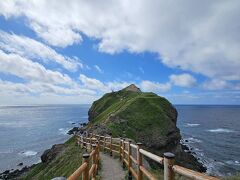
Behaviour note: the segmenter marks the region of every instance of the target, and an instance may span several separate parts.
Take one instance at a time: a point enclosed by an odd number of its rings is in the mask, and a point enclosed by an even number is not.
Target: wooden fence
[[[218,180],[218,178],[209,176],[208,175],[191,170],[174,164],[175,155],[169,152],[165,153],[163,158],[154,154],[143,149],[141,143],[133,144],[131,141],[120,138],[113,138],[110,136],[102,136],[90,133],[89,135],[85,136],[80,136],[78,140],[78,144],[83,148],[91,149],[93,146],[93,150],[90,156],[96,154],[95,160],[93,160],[93,164],[88,174],[88,159],[85,154],[84,156],[83,154],[84,162],[80,167],[80,168],[73,173],[68,179],[70,180],[74,180],[78,177],[83,173],[83,180],[88,180],[91,174],[94,180],[97,169],[97,167],[99,156],[99,152],[100,150],[109,152],[110,156],[114,154],[118,156],[122,163],[123,167],[127,167],[129,175],[129,179],[133,178],[137,180],[142,180],[144,176],[151,180],[157,180],[153,173],[150,172],[145,166],[143,162],[143,158],[148,158],[156,162],[164,167],[164,180],[175,180],[175,174],[185,177],[189,179],[200,180]],[[94,146],[95,143],[98,146]]]
[[[79,179],[80,176],[82,176],[82,180],[88,180],[91,178],[94,180],[96,179],[96,177],[99,165],[100,155],[99,156],[100,147],[98,143],[99,142],[95,140],[97,139],[91,138],[86,138],[86,140],[84,141],[78,141],[79,145],[81,142],[81,147],[86,149],[86,150],[90,151],[90,154],[86,153],[83,154],[83,162],[81,166],[69,177],[68,176],[67,180],[75,180]],[[85,141],[88,139],[90,141]]]

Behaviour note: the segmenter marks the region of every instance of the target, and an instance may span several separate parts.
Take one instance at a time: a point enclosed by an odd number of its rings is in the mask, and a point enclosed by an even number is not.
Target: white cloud
[[[240,90],[240,85],[239,83],[235,83],[229,82],[219,79],[212,79],[207,81],[206,81],[202,84],[202,88],[208,90]]]
[[[59,26],[51,26],[51,28],[49,28],[43,24],[32,22],[30,25],[32,28],[37,34],[37,35],[43,39],[48,43],[54,46],[58,46],[63,48],[67,46],[72,45],[75,43],[78,43],[82,41],[82,39],[79,33],[76,32],[72,29]]]
[[[11,54],[6,54],[6,53],[0,50],[0,72],[2,72],[6,74],[11,74],[22,78],[29,81],[45,82],[49,83],[58,84],[71,85],[75,83],[72,80],[69,76],[65,74],[61,74],[60,72],[56,71],[49,70],[40,64],[36,62],[32,62],[32,61],[15,54],[9,53]]]
[[[14,16],[25,16],[28,20],[29,27],[33,29],[38,35],[51,45],[63,47],[74,43],[81,42],[81,33],[100,40],[98,46],[100,51],[111,53],[119,52],[126,50],[133,52],[142,52],[144,51],[157,52],[161,58],[163,63],[171,67],[177,67],[199,73],[211,78],[216,78],[224,80],[240,80],[240,56],[238,52],[240,48],[239,39],[240,41],[240,23],[239,19],[240,13],[240,1],[227,1],[223,0],[215,1],[194,1],[190,0],[176,1],[154,0],[150,1],[142,0],[136,0],[128,1],[122,0],[112,1],[108,0],[102,1],[81,1],[77,0],[65,1],[50,1],[45,0],[37,1],[21,1],[0,1],[0,13],[7,18]]]
[[[100,80],[93,78],[87,77],[86,75],[82,74],[80,74],[79,78],[83,86],[84,87],[90,89],[95,90],[101,93],[105,93],[113,91],[116,91],[124,88],[131,84],[131,82],[120,82],[116,81],[108,82],[101,82]]]
[[[134,84],[132,82],[128,82],[120,81],[122,82],[116,81],[112,81],[114,82],[107,82],[106,85],[108,88],[107,88],[109,92],[113,91],[117,91],[122,89],[130,85],[130,84]]]
[[[90,78],[84,75],[85,74],[80,74],[79,78],[82,83],[83,83],[84,87],[91,89],[99,90],[101,91],[105,91],[106,88],[104,84],[100,81],[96,79],[92,78]]]
[[[166,92],[170,90],[171,89],[171,85],[172,84],[168,83],[163,84],[159,83],[145,80],[143,81],[138,85],[140,85],[140,89],[142,89],[144,91],[149,91],[158,93],[159,92]]]
[[[78,86],[74,87],[64,87],[56,85],[50,84],[51,83],[37,82],[19,83],[15,83],[8,81],[4,81],[0,79],[0,91],[2,92],[6,92],[15,94],[19,93],[19,95],[24,95],[22,94],[29,95],[34,94],[40,96],[38,95],[49,93],[47,94],[64,95],[70,96],[75,95],[94,95],[97,93],[96,92],[91,90],[82,88]]]
[[[0,98],[1,100],[0,105],[8,105],[25,104],[23,105],[30,104],[54,104],[59,103],[63,104],[70,103],[78,103],[76,104],[85,103],[90,103],[95,100],[99,97],[95,91],[78,86],[64,87],[43,82],[39,82],[17,83],[8,81],[4,81],[0,79]]]
[[[84,87],[86,88],[95,90],[101,93],[104,93],[113,91],[117,91],[122,89],[133,83],[133,82],[118,81],[106,82],[102,82],[99,80],[94,78],[90,78],[83,74],[80,74],[79,78]],[[161,92],[166,92],[170,90],[171,88],[171,84],[169,83],[162,84],[160,83],[145,80],[143,81],[142,81],[138,84],[136,84],[141,90],[146,91],[150,91],[158,93]]]
[[[94,65],[95,69],[100,73],[104,73],[104,72],[98,65]]]
[[[40,42],[30,38],[23,36],[19,36],[15,34],[10,34],[0,30],[0,49],[4,50],[5,51],[18,54],[21,56],[33,59],[37,59],[45,62],[50,60],[55,62],[61,65],[65,68],[69,70],[74,71],[78,69],[79,67],[83,67],[82,63],[80,63],[80,61],[77,57],[72,58],[58,54],[55,50],[44,44]]]
[[[174,104],[184,104],[191,104],[189,105],[196,104],[211,104],[209,105],[216,104],[220,104],[218,103],[225,104],[239,104],[239,99],[240,92],[238,91],[212,91],[208,92],[192,93],[182,93],[174,94],[175,93],[168,94],[164,94],[165,97],[171,101],[169,102],[174,102]]]
[[[189,74],[183,73],[185,74],[174,74],[170,75],[170,82],[174,85],[182,87],[191,87],[195,85],[196,85],[196,79],[192,76]]]

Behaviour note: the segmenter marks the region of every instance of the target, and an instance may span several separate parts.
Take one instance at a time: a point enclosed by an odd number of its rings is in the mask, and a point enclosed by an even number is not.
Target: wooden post
[[[125,161],[124,163],[125,155],[125,151],[124,153],[125,147],[125,142],[124,144],[125,140],[123,137],[122,144],[122,149],[123,147],[122,152],[122,167],[125,168]]]
[[[98,140],[96,143],[97,147],[96,148],[96,165],[99,166],[100,150],[100,145]],[[97,175],[98,173],[98,167],[96,173]]]
[[[84,145],[84,143],[83,145],[84,141],[83,136],[81,136],[80,139],[81,143],[80,141],[80,146],[82,150]]]
[[[83,137],[83,148],[87,148],[86,139],[86,137]]]
[[[95,179],[96,177],[96,172],[97,168],[96,170],[97,162],[97,145],[95,144],[92,145],[93,149],[94,151],[95,149],[95,153],[93,155],[92,164],[96,165],[95,166],[94,171],[93,169],[93,174],[92,178]]]
[[[112,134],[110,134],[110,156],[112,156]]]
[[[122,153],[121,154],[122,150],[121,152],[122,144],[122,139],[120,137],[119,150],[119,158],[121,161],[121,157]]]
[[[106,138],[104,134],[104,138],[103,149],[104,153],[105,152],[106,140]]]
[[[131,149],[130,143],[131,145],[131,140],[129,140],[128,145],[128,179],[131,180],[132,180],[132,175],[130,169],[132,165],[131,154],[132,154]]]
[[[89,136],[90,140],[89,139],[90,146],[90,152],[92,149],[92,133],[90,133],[90,138]]]
[[[142,165],[142,155],[139,150],[141,149],[142,145],[142,143],[137,143],[137,157],[138,171],[138,175],[137,173],[138,177],[137,180],[142,180],[143,178],[143,174],[140,168]]]
[[[79,148],[80,144],[80,139],[81,141],[80,136],[76,136],[77,140],[77,145]]]
[[[175,155],[172,153],[166,152],[168,153],[164,153],[164,180],[174,180],[174,175],[175,175],[172,169],[173,164],[174,166],[174,161]]]
[[[87,165],[87,166],[82,175],[82,180],[89,180],[89,156],[91,156],[87,153],[85,154],[83,154],[84,164],[86,161]]]

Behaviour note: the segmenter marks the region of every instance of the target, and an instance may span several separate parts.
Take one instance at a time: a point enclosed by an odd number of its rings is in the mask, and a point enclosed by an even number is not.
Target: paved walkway
[[[101,178],[104,180],[124,180],[125,178],[126,173],[122,168],[120,163],[118,159],[114,159],[114,157],[111,157],[107,154],[105,154],[101,152],[100,154],[101,162]]]

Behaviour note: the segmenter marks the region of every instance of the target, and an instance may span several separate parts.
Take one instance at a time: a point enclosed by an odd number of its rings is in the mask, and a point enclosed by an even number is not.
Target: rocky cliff
[[[145,148],[161,156],[165,152],[169,151],[175,153],[177,163],[186,167],[199,171],[205,171],[205,168],[197,160],[194,156],[184,151],[184,147],[180,143],[181,136],[179,130],[176,125],[177,119],[177,112],[173,105],[166,99],[150,92],[141,92],[141,90],[134,85],[131,85],[119,91],[105,94],[103,97],[93,103],[89,111],[89,122],[87,126],[87,130],[100,134],[107,134],[112,133],[113,136],[118,137],[125,137],[130,138],[137,142],[141,142],[144,144]]]

